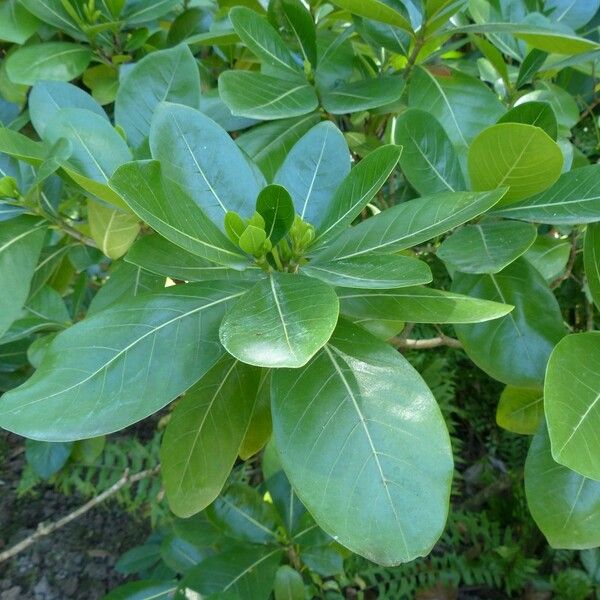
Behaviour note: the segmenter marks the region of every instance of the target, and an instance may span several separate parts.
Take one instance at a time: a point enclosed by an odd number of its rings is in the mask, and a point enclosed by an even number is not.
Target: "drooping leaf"
[[[271,184],[262,189],[258,196],[256,206],[256,210],[263,218],[265,222],[265,230],[266,236],[274,247],[288,233],[294,221],[295,215],[294,206],[290,195],[286,188],[276,184]]]
[[[584,265],[586,277],[590,293],[596,306],[600,309],[600,223],[594,223],[588,225],[585,232],[584,253]]]
[[[284,468],[300,498],[322,528],[346,547],[380,564],[395,565],[427,554],[441,533],[445,524],[453,465],[448,435],[439,409],[431,393],[416,371],[393,349],[350,324],[341,322],[332,339],[304,368],[274,371],[272,385],[272,406],[275,441]]]
[[[121,429],[153,413],[182,393],[214,366],[224,353],[217,336],[218,327],[228,303],[244,294],[247,288],[237,284],[211,281],[211,285],[190,284],[131,299],[78,323],[57,336],[49,348],[40,367],[26,383],[4,395],[0,409],[0,423],[2,427],[34,439],[49,441],[66,441],[93,437]]]
[[[338,115],[372,109],[390,104],[397,101],[400,97],[404,89],[404,80],[396,75],[377,78],[368,79],[347,83],[325,92],[322,96],[322,103],[325,110],[332,114]]]
[[[229,353],[245,363],[268,367],[298,367],[303,365],[326,343],[334,329],[338,316],[338,301],[335,292],[329,285],[308,276],[274,272],[268,279],[258,282],[241,302],[236,303],[226,315],[220,329],[221,342]]]
[[[104,206],[97,202],[88,201],[88,218],[91,236],[105,255],[115,261],[125,254],[137,236],[140,230],[140,225],[138,219],[130,214]]]
[[[535,434],[538,430],[544,418],[543,393],[540,389],[526,388],[521,388],[513,386],[506,386],[500,397],[496,413],[496,421],[499,426],[509,431],[520,434],[529,435]]]

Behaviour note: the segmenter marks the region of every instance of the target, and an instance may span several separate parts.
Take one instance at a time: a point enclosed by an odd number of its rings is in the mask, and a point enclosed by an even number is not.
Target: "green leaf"
[[[245,252],[253,256],[258,257],[262,256],[266,253],[265,243],[267,240],[267,236],[265,230],[259,227],[252,225],[248,225],[242,234],[239,239],[239,247]]]
[[[220,328],[220,339],[227,351],[245,363],[268,367],[298,367],[304,365],[328,340],[335,326],[338,315],[338,301],[334,291],[330,286],[318,280],[301,275],[274,272],[268,279],[258,282],[244,299],[236,303],[226,315]]]
[[[343,545],[363,556],[382,565],[395,565],[428,554],[445,526],[453,467],[449,438],[443,419],[433,396],[419,375],[398,352],[351,324],[341,322],[332,339],[311,362],[301,369],[274,371],[272,383],[272,406],[275,441],[284,469],[299,497],[321,527]]]
[[[27,459],[27,463],[32,467],[36,474],[44,479],[48,479],[62,468],[66,463],[70,456],[73,445],[72,443],[61,443],[44,442],[33,440],[25,440],[25,454]]]
[[[239,455],[242,460],[246,460],[259,452],[267,443],[271,437],[272,429],[270,405],[270,370],[263,369],[256,399],[254,410],[242,444],[239,450]]]
[[[571,250],[571,245],[568,239],[557,239],[553,237],[543,235],[539,235],[532,246],[528,249],[524,256],[542,275],[546,281],[551,281],[563,273],[568,261]]]
[[[24,304],[27,299],[37,263],[42,247],[46,230],[44,221],[24,215],[0,223],[0,276],[5,293],[0,294],[0,337],[7,331],[10,326],[20,315]]]
[[[210,549],[202,548],[175,534],[169,533],[162,541],[160,547],[160,555],[166,566],[178,573],[184,573],[195,566],[212,553]]]
[[[37,142],[21,134],[6,127],[0,126],[0,152],[33,165],[38,166],[43,163],[49,150],[43,143]]]
[[[453,291],[488,300],[498,301],[514,305],[514,310],[505,317],[490,323],[455,326],[456,332],[471,360],[489,375],[506,384],[521,387],[541,387],[548,359],[554,346],[565,333],[559,305],[543,278],[525,259],[519,258],[498,274],[480,275],[456,274],[453,285]]]
[[[533,49],[528,52],[521,64],[518,74],[516,84],[516,88],[520,88],[533,80],[534,77],[545,62],[548,55],[547,53],[537,49]]]
[[[429,113],[416,108],[409,108],[396,119],[395,137],[394,141],[404,148],[400,160],[400,166],[404,174],[412,186],[422,195],[426,195],[439,192],[462,190],[466,188],[464,179],[455,149],[444,129],[434,117]]]
[[[6,68],[8,76],[13,83],[32,85],[41,80],[66,81],[76,78],[83,73],[88,66],[92,57],[91,50],[84,46],[68,42],[47,42],[39,44],[33,44],[19,48],[6,59]]]
[[[282,565],[278,570],[276,574],[274,588],[274,594],[275,600],[304,600],[305,596],[305,592],[304,583],[301,575],[294,569],[287,565]]]
[[[127,0],[121,16],[129,25],[150,22],[164,15],[174,9],[180,2],[177,0],[160,0],[149,3],[145,0]]]
[[[570,225],[598,221],[600,213],[600,165],[590,165],[562,174],[556,182],[546,190],[526,200],[506,207],[502,207],[498,214],[512,218],[541,223]]]
[[[314,126],[294,144],[274,177],[274,182],[284,186],[289,192],[294,203],[295,209],[302,219],[316,227],[320,226],[328,208],[332,202],[336,191],[350,171],[350,154],[344,136],[336,126],[329,121],[325,121]]]
[[[595,331],[569,335],[563,338],[554,349],[549,359],[544,386],[544,406],[552,449],[552,455],[556,461],[586,477],[600,481],[600,457],[597,451],[600,426],[600,333]]]
[[[135,240],[140,230],[140,224],[136,217],[118,210],[112,209],[93,201],[88,201],[88,218],[91,235],[101,251],[114,261],[124,255]]]
[[[295,214],[294,204],[288,191],[280,185],[272,184],[263,188],[258,196],[256,206],[256,211],[265,219],[265,228],[266,236],[274,247],[287,234],[294,222]]]
[[[0,40],[11,42],[18,44],[22,44],[34,34],[40,25],[40,21],[33,15],[17,0],[7,0],[0,5]]]
[[[195,108],[200,104],[200,81],[197,64],[189,48],[184,44],[177,47],[150,53],[137,63],[123,79],[119,86],[115,102],[115,122],[125,131],[129,143],[134,147],[139,147],[147,137],[150,131],[150,122],[157,106],[164,101],[178,103]]]
[[[531,196],[544,190],[553,184],[560,176],[564,159],[559,146],[539,127],[518,123],[501,123],[487,128],[476,137],[469,148],[468,165],[472,187],[476,190],[487,190],[505,186],[510,187],[499,205],[508,204]]]
[[[444,74],[435,75],[420,66],[412,71],[409,89],[409,106],[423,110],[431,114],[444,128],[452,143],[462,149],[466,148],[477,134],[491,123],[496,121],[506,111],[495,94],[480,80],[456,70],[449,70]]]
[[[545,131],[550,138],[556,141],[558,133],[558,124],[556,116],[550,104],[538,101],[531,101],[518,105],[511,109],[498,120],[498,123],[516,123],[527,124],[538,127]]]
[[[471,219],[488,210],[497,203],[504,194],[504,189],[483,193],[469,192],[441,193],[402,203],[386,210],[379,214],[364,221],[349,229],[316,255],[319,261],[326,259],[343,260],[360,256],[369,253],[393,253],[406,249],[435,237]]]
[[[189,284],[134,298],[76,324],[58,335],[49,348],[40,367],[26,383],[4,395],[0,409],[0,426],[21,435],[46,441],[67,441],[97,436],[119,430],[155,412],[182,393],[214,366],[224,353],[217,339],[217,330],[228,303],[246,293],[247,287],[232,283],[212,282],[208,284]]]
[[[283,550],[267,546],[257,545],[240,545],[208,558],[188,572],[181,582],[179,590],[190,589],[201,594],[206,597],[252,600],[268,600],[272,590],[276,573],[282,557]]]
[[[303,4],[300,0],[283,0],[281,3],[281,11],[287,25],[293,34],[299,46],[305,61],[307,61],[314,67],[317,63],[317,53],[315,24],[312,16],[310,12]]]
[[[144,580],[126,583],[114,589],[105,596],[104,600],[173,600],[177,585],[172,581],[159,582],[151,580],[145,581]]]
[[[525,465],[525,490],[529,509],[535,521],[552,547],[556,548],[577,549],[594,548],[600,545],[600,482],[588,479],[573,471],[556,463],[552,457],[548,433],[544,430],[535,436],[531,445]]]
[[[331,238],[347,227],[360,213],[380,189],[393,171],[398,161],[402,151],[401,147],[390,144],[382,147],[372,152],[359,162],[350,172],[341,183],[328,206],[315,240],[314,244],[322,244],[324,240]]]
[[[219,228],[224,229],[223,220],[227,211],[234,211],[244,217],[249,217],[254,213],[255,201],[260,189],[248,162],[228,133],[210,119],[198,111],[188,107],[166,103],[159,106],[153,118],[150,135],[150,145],[153,157],[160,161],[165,176],[179,183],[194,201]]]
[[[575,30],[580,28],[592,19],[600,7],[600,0],[573,1],[569,0],[548,0],[545,4],[545,8],[549,13],[549,18],[553,21],[567,26]]]
[[[427,264],[417,259],[405,256],[372,254],[345,260],[331,261],[314,261],[302,267],[302,272],[332,285],[359,288],[378,288],[385,289],[411,286],[432,282],[432,274]]]
[[[423,323],[478,323],[503,317],[512,310],[513,306],[496,302],[484,301],[477,298],[430,288],[418,286],[391,290],[373,290],[339,289],[340,311],[343,315],[356,319],[372,318]]]
[[[506,386],[501,395],[496,413],[496,421],[499,426],[514,433],[526,435],[532,435],[537,432],[544,417],[543,394],[541,390],[529,388],[523,388],[512,386]]]
[[[314,111],[318,106],[318,100],[315,90],[308,82],[301,80],[290,81],[255,72],[229,70],[222,73],[219,77],[218,85],[220,96],[229,107],[233,115],[257,119],[280,119],[303,115]]]
[[[596,307],[600,309],[600,223],[594,223],[587,226],[585,234],[584,249],[584,264],[585,272],[590,293]]]
[[[413,32],[410,22],[399,12],[395,10],[387,4],[380,0],[334,0],[334,4],[343,8],[358,16],[370,19],[400,28],[405,30],[412,34]]]
[[[66,11],[61,0],[20,0],[20,3],[31,13],[43,21],[77,39],[85,39],[85,36],[70,14]]]
[[[207,217],[196,203],[179,187],[178,183],[165,177],[161,171],[162,164],[157,161],[139,161],[124,164],[117,169],[110,181],[111,187],[143,221],[147,223],[163,236],[187,251],[205,259],[228,266],[242,268],[248,264],[245,257]]]
[[[489,222],[485,221],[478,224],[469,225],[455,232],[442,243],[437,252],[438,257],[453,268],[461,272],[478,274],[499,272],[527,251],[536,238],[537,234],[536,228],[525,223],[505,221]]]
[[[235,462],[253,411],[260,374],[258,369],[243,364],[229,356],[225,356],[194,385],[177,405],[167,426],[161,447],[162,476],[170,508],[178,517],[188,517],[204,509],[218,496]]]
[[[397,101],[400,97],[404,89],[404,79],[398,76],[388,76],[351,82],[343,84],[322,94],[322,103],[325,110],[332,114],[338,115],[372,109],[390,104]]]

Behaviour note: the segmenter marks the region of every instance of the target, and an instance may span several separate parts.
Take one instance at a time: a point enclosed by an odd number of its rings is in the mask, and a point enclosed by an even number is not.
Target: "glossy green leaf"
[[[262,189],[258,196],[256,204],[256,211],[264,218],[266,236],[274,247],[287,234],[294,222],[295,214],[294,204],[290,195],[286,188],[275,184],[271,184]]]
[[[276,574],[274,586],[274,594],[275,600],[304,600],[305,596],[305,592],[304,583],[301,575],[294,569],[287,565],[282,565],[278,570]]]
[[[413,187],[422,195],[426,195],[439,192],[462,190],[466,188],[464,179],[456,152],[445,130],[431,114],[417,108],[410,108],[397,118],[394,133],[394,142],[404,147],[400,160],[400,166],[405,176]]]
[[[39,166],[44,161],[49,150],[43,143],[37,142],[21,134],[6,127],[0,126],[0,152],[30,164]]]
[[[556,548],[577,549],[594,548],[600,545],[600,482],[585,478],[576,472],[556,463],[552,457],[548,433],[544,430],[535,436],[529,451],[525,465],[525,490],[529,509],[536,523],[543,533],[552,547]]]
[[[517,434],[532,435],[537,432],[544,417],[543,393],[540,389],[524,388],[512,386],[506,386],[500,397],[496,413],[496,422],[502,428]]]
[[[489,375],[506,384],[521,387],[542,387],[547,361],[554,346],[565,333],[562,317],[558,303],[541,275],[525,259],[519,258],[497,274],[482,275],[456,274],[453,285],[453,291],[483,299],[502,302],[514,305],[514,310],[505,317],[492,322],[473,325],[460,325],[455,327],[457,334],[471,360]]]
[[[586,477],[600,481],[600,456],[597,450],[600,436],[600,332],[588,332],[565,336],[554,349],[549,359],[544,386],[544,406],[552,449],[552,455],[556,461]]]
[[[592,19],[600,7],[600,0],[547,0],[545,7],[551,20],[568,26],[575,30],[580,28]]]
[[[419,375],[398,352],[353,325],[341,322],[331,340],[311,362],[301,369],[275,371],[272,382],[272,406],[275,441],[284,468],[300,498],[322,528],[349,549],[383,565],[394,565],[428,554],[445,526],[453,465],[449,439],[443,419],[433,396]]]
[[[537,235],[536,228],[529,224],[506,221],[485,221],[478,224],[469,225],[455,232],[442,243],[437,252],[438,256],[454,269],[462,272],[478,274],[487,273],[497,273],[519,257],[532,245]]]
[[[25,309],[28,314],[62,326],[70,322],[70,316],[64,301],[60,294],[53,288],[46,284],[38,291],[28,299],[25,305]]]
[[[335,0],[335,4],[349,11],[353,14],[400,28],[412,33],[412,28],[410,22],[399,12],[381,0]]]
[[[259,282],[250,290],[248,296],[236,303],[226,315],[220,329],[221,342],[228,352],[245,363],[268,367],[298,367],[303,365],[326,343],[334,329],[338,316],[338,301],[334,290],[327,284],[306,276],[275,272],[267,279]]]
[[[600,165],[590,165],[562,174],[554,184],[546,190],[524,201],[501,208],[499,214],[512,218],[541,223],[570,225],[571,224],[588,223],[600,220]]]
[[[545,131],[550,138],[556,141],[558,132],[558,124],[555,113],[549,103],[537,101],[530,101],[516,106],[503,115],[498,121],[498,123],[517,123],[526,124],[538,127]]]
[[[469,175],[474,190],[487,190],[508,185],[508,191],[499,204],[503,205],[527,198],[548,188],[559,178],[563,165],[563,156],[559,146],[539,127],[518,123],[501,123],[487,128],[474,139],[469,149],[468,160]]]
[[[312,16],[310,12],[300,0],[282,0],[281,5],[282,14],[285,20],[286,24],[293,34],[300,48],[304,60],[309,62],[312,66],[316,66],[317,62],[317,53],[315,24]]]
[[[177,0],[158,0],[150,3],[145,0],[126,0],[121,17],[129,24],[136,24],[148,22],[156,19],[162,16],[177,7],[179,3]]]
[[[157,161],[142,161],[123,164],[115,173],[110,181],[110,185],[136,214],[164,237],[186,250],[202,258],[224,265],[234,266],[240,268],[248,264],[245,258],[239,251],[181,188],[178,183],[165,177],[161,171],[161,164]]]
[[[319,260],[328,259],[343,260],[360,256],[370,253],[394,253],[430,239],[460,225],[486,211],[496,204],[504,194],[504,189],[481,193],[471,192],[441,193],[402,203],[362,222],[348,230],[317,254]]]
[[[220,76],[218,84],[221,97],[229,107],[233,115],[257,119],[280,119],[303,115],[311,112],[317,108],[318,100],[315,90],[309,83],[304,80],[291,81],[286,79],[280,79],[260,73],[244,71],[235,71],[231,70],[223,72]]]
[[[240,235],[238,243],[240,248],[247,253],[258,258],[264,255],[266,251],[267,236],[265,230],[259,227],[252,225],[248,225],[242,234]]]
[[[65,9],[61,0],[19,0],[19,3],[23,5],[29,12],[37,17],[42,21],[51,25],[56,28],[65,32],[76,39],[86,39],[83,33],[76,23]]]
[[[594,223],[588,225],[585,232],[584,253],[584,265],[586,277],[590,293],[596,306],[600,309],[600,223]]]
[[[17,0],[6,0],[0,4],[0,40],[11,42],[18,44],[22,44],[34,34],[41,24],[37,18],[24,8],[22,4]]]
[[[302,272],[335,286],[340,286],[360,288],[375,288],[386,289],[411,286],[428,283],[432,280],[432,274],[427,264],[417,259],[405,256],[393,255],[379,255],[374,254],[345,260],[327,261],[314,261],[303,267]]]
[[[571,251],[571,245],[568,239],[557,239],[551,236],[539,235],[524,255],[524,256],[542,275],[547,281],[551,281],[560,275],[566,267]]]
[[[40,80],[68,81],[77,77],[82,74],[89,64],[92,57],[91,50],[84,46],[68,42],[47,42],[45,43],[23,46],[10,55],[6,62],[7,73],[12,82],[31,86]]]
[[[73,444],[60,442],[57,443],[32,440],[26,440],[25,445],[25,453],[28,465],[32,467],[35,473],[44,479],[48,479],[62,468],[68,460],[72,450]]]
[[[404,89],[404,80],[398,76],[383,77],[363,80],[343,84],[322,94],[322,100],[323,108],[329,113],[338,115],[372,109],[390,104],[397,101],[400,97]]]
[[[340,130],[330,122],[326,121],[314,126],[295,143],[275,175],[274,182],[284,186],[289,192],[294,203],[295,209],[302,219],[316,227],[320,225],[333,198],[336,190],[350,171],[350,155],[347,144]]]
[[[206,548],[202,548],[175,534],[171,533],[166,536],[162,541],[160,547],[160,555],[166,566],[178,573],[184,573],[201,562],[203,559],[212,554],[211,549]]]
[[[239,455],[242,460],[246,460],[259,452],[268,442],[271,436],[272,430],[270,403],[270,370],[263,369],[261,375],[261,380],[259,384],[254,410],[242,444],[239,450]]]
[[[150,135],[150,145],[153,157],[160,161],[165,176],[179,183],[194,201],[219,228],[223,229],[223,219],[228,210],[234,211],[244,217],[251,217],[260,188],[246,159],[228,134],[213,121],[198,111],[188,107],[166,103],[159,106],[153,118]]]
[[[5,333],[13,322],[20,316],[22,308],[27,299],[37,263],[42,247],[46,228],[44,222],[31,216],[22,215],[7,221],[0,222],[0,276],[4,293],[0,294],[0,337]]]
[[[126,583],[112,590],[105,596],[104,600],[173,600],[177,585],[172,581],[159,582],[151,580],[145,581],[144,580]]]
[[[140,230],[139,220],[135,216],[105,206],[91,200],[88,204],[88,218],[91,235],[101,251],[108,257],[115,260],[124,255],[136,238]]]
[[[259,370],[242,363],[229,356],[225,356],[194,385],[177,405],[167,426],[161,447],[162,476],[170,508],[178,517],[188,517],[204,509],[218,496],[235,462],[253,411],[259,380]]]
[[[5,394],[0,409],[0,426],[31,438],[49,441],[67,441],[100,435],[121,429],[155,412],[182,393],[214,366],[224,353],[217,339],[217,329],[228,304],[245,293],[247,288],[236,284],[211,282],[211,284],[190,284],[134,298],[82,321],[58,335],[51,344],[40,367],[25,384]]]

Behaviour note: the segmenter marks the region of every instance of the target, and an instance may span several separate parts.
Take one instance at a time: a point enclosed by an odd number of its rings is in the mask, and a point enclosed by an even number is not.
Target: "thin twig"
[[[576,240],[573,240],[571,247],[569,258],[564,273],[552,281],[550,285],[550,289],[554,289],[561,285],[562,282],[570,278],[572,273],[575,262],[577,255],[577,244]]]
[[[434,338],[418,339],[408,339],[400,337],[394,337],[391,341],[394,346],[401,349],[429,349],[444,346],[455,348],[462,348],[462,344],[459,340],[443,335]]]
[[[145,470],[132,475],[126,470],[122,477],[114,484],[109,488],[100,494],[70,513],[58,520],[47,524],[39,523],[35,532],[23,540],[6,550],[0,553],[0,563],[9,559],[31,546],[41,538],[50,534],[78,518],[90,510],[115,494],[124,487],[157,474],[161,466],[158,466],[154,468]]]

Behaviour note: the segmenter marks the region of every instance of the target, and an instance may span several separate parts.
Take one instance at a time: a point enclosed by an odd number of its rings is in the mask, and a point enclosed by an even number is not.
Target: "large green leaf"
[[[239,455],[242,460],[246,460],[259,452],[267,443],[271,437],[272,429],[270,405],[270,385],[271,371],[263,368],[257,395],[254,411],[243,441],[239,451]]]
[[[305,80],[296,80],[292,81],[254,72],[229,70],[222,73],[218,80],[219,93],[234,115],[257,119],[279,119],[303,115],[316,109],[318,105],[318,99],[314,88]]]
[[[137,236],[140,230],[139,220],[133,215],[107,207],[91,200],[88,204],[88,219],[91,235],[101,251],[109,258],[116,260],[125,254]]]
[[[353,14],[403,29],[413,34],[413,31],[410,22],[399,12],[381,0],[334,0],[334,4],[348,10]]]
[[[417,108],[410,108],[399,116],[396,121],[395,134],[395,142],[403,147],[403,152],[400,158],[400,165],[404,174],[412,186],[422,195],[432,194],[438,192],[464,190],[466,186],[456,152],[445,130],[431,114]]]
[[[290,192],[296,211],[300,217],[316,227],[320,226],[337,189],[350,171],[350,154],[344,137],[337,127],[327,120],[313,127],[294,144],[274,177],[274,182],[283,186]]]
[[[584,249],[584,266],[589,290],[595,305],[600,309],[600,223],[594,223],[587,226],[585,234]]]
[[[536,433],[544,418],[543,393],[540,389],[528,388],[521,388],[513,386],[506,386],[500,397],[496,413],[496,421],[499,426],[509,431],[520,434],[528,435],[532,435]]]
[[[522,387],[542,387],[547,361],[554,346],[565,333],[562,316],[557,301],[539,272],[522,257],[497,274],[482,275],[456,274],[452,289],[457,292],[488,300],[498,301],[514,305],[514,310],[505,317],[489,323],[455,326],[456,332],[471,360],[489,375],[507,384]]]
[[[283,565],[277,570],[274,587],[274,592],[275,600],[304,600],[305,596],[305,589],[302,577],[299,572],[287,565]]]
[[[234,211],[243,216],[250,217],[254,211],[256,198],[260,190],[249,163],[226,131],[200,112],[188,107],[166,103],[159,106],[153,118],[150,135],[150,143],[153,157],[161,162],[162,169],[166,177],[178,182],[181,186],[214,223],[223,230],[224,217],[227,211]]]
[[[197,108],[200,102],[200,81],[197,64],[189,48],[185,44],[172,48],[150,53],[135,65],[123,79],[119,86],[115,102],[115,122],[122,127],[126,134],[129,143],[134,147],[139,147],[149,134],[151,120],[158,103],[165,101],[178,103]]]
[[[23,215],[0,223],[0,278],[4,292],[0,294],[0,337],[5,333],[13,322],[19,317],[24,304],[27,299],[37,263],[42,247],[45,233],[44,222],[31,216]]]
[[[535,436],[531,445],[525,465],[525,489],[528,505],[532,516],[552,547],[557,548],[577,549],[594,548],[600,545],[600,482],[589,479],[555,462],[552,456],[548,433],[544,430]]]
[[[334,290],[328,285],[318,280],[302,275],[274,272],[268,279],[258,282],[243,300],[236,303],[226,315],[220,328],[220,339],[227,351],[245,363],[268,367],[298,367],[303,365],[326,343],[335,327],[338,316],[338,301]]]
[[[587,477],[600,481],[600,455],[598,451],[600,438],[600,332],[587,332],[565,336],[555,347],[549,359],[544,386],[544,406],[554,459],[561,464]]]
[[[241,363],[230,356],[225,356],[191,388],[177,405],[166,428],[161,447],[162,476],[170,508],[178,517],[188,517],[204,509],[218,496],[235,462],[253,412],[260,375],[259,369]]]
[[[67,441],[95,436],[119,430],[155,412],[186,390],[209,370],[224,353],[218,339],[218,327],[226,308],[230,302],[246,293],[247,288],[235,283],[212,282],[208,284],[189,284],[131,299],[78,323],[57,336],[48,349],[40,367],[26,383],[4,395],[0,407],[0,426],[24,436],[47,441]]]
[[[147,0],[126,0],[121,16],[129,25],[143,23],[152,21],[174,9],[180,2],[177,0],[157,0],[153,2],[147,2]]]
[[[493,222],[484,221],[478,224],[468,225],[454,233],[444,241],[437,251],[437,255],[453,268],[461,272],[478,274],[485,273],[495,273],[500,271],[528,250],[536,238],[537,233],[536,228],[529,224],[503,221]]]
[[[274,371],[272,383],[272,407],[275,441],[284,468],[296,492],[321,527],[344,546],[380,564],[395,565],[428,554],[445,526],[453,465],[449,439],[443,419],[433,396],[419,375],[402,356],[390,347],[351,324],[341,322],[331,340],[310,363],[301,369]]]
[[[343,260],[371,253],[394,253],[430,239],[460,225],[486,211],[496,204],[504,194],[504,190],[496,190],[480,193],[472,192],[451,192],[441,193],[402,203],[362,222],[348,230],[317,254],[319,260],[330,259]]]
[[[105,596],[104,600],[172,600],[178,585],[172,581],[140,580],[126,583],[112,590]]]
[[[205,259],[221,264],[242,268],[248,264],[245,258],[240,252],[205,214],[199,206],[173,181],[164,176],[161,171],[161,164],[157,161],[142,161],[123,164],[115,173],[110,181],[110,185],[139,217],[167,239],[188,251]]]
[[[340,312],[356,320],[372,318],[378,319],[427,323],[478,323],[502,317],[512,310],[512,306],[492,301],[483,301],[477,298],[430,288],[416,286],[405,288],[386,290],[377,290],[339,289]]]
[[[338,115],[372,109],[396,102],[400,97],[404,89],[404,79],[398,76],[387,76],[346,83],[327,91],[322,94],[322,100],[323,108],[329,113]]]
[[[26,10],[19,0],[6,0],[0,4],[0,40],[11,42],[18,44],[22,44],[35,33],[41,23],[33,14]]]
[[[571,224],[588,223],[600,220],[600,165],[591,165],[575,169],[561,175],[557,181],[548,189],[524,201],[501,208],[499,214],[512,218],[536,222],[552,224]]]
[[[571,251],[571,244],[568,238],[556,238],[551,235],[538,235],[533,245],[527,251],[524,256],[542,275],[549,283],[563,273],[568,262]]]
[[[553,184],[560,176],[564,159],[559,146],[539,127],[518,123],[500,123],[487,128],[474,139],[469,149],[468,160],[469,173],[473,190],[488,190],[503,186],[510,187],[500,204],[508,204],[531,196],[544,190]]]
[[[11,82],[31,86],[40,80],[68,81],[77,77],[82,74],[89,64],[92,57],[91,51],[88,47],[68,42],[47,42],[39,44],[34,44],[20,47],[6,59],[6,70]]]
[[[527,124],[541,128],[555,141],[558,134],[558,124],[556,116],[552,107],[548,102],[538,101],[529,101],[518,105],[511,109],[498,120],[498,123],[516,123]]]

